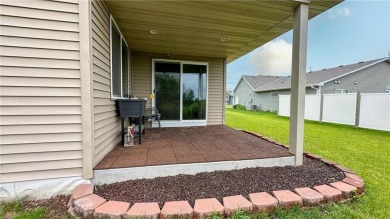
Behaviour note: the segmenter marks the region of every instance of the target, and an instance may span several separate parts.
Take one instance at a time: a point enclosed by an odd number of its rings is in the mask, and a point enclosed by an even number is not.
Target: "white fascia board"
[[[289,88],[277,88],[265,90],[255,90],[256,94],[258,92],[267,92],[272,91],[287,90],[291,90],[291,87],[287,87]],[[317,86],[324,86],[324,84],[320,83],[318,84],[307,84],[306,87]]]
[[[240,79],[233,90],[233,95],[241,82],[243,80],[247,83],[252,90],[253,92],[254,90],[254,89],[249,83],[242,75]]]
[[[305,4],[309,4],[310,2],[310,0],[293,0],[291,1]]]

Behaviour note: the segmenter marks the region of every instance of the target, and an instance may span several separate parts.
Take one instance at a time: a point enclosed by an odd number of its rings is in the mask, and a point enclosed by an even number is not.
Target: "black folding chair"
[[[145,124],[145,120],[150,120],[152,123],[153,119],[157,120],[159,128],[159,131],[161,131],[160,119],[161,115],[160,113],[159,115],[158,109],[156,107],[152,107],[150,108],[146,108],[145,111],[143,118],[142,116],[143,124]]]

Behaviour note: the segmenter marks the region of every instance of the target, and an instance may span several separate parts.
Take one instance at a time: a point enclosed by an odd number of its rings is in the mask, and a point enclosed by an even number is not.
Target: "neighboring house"
[[[301,36],[307,35],[307,21],[339,3],[341,1],[329,1],[325,2],[304,0],[236,2],[150,1],[113,1],[93,0],[31,1],[5,0],[0,2],[1,12],[0,54],[1,124],[0,179],[2,196],[7,189],[11,195],[18,195],[26,189],[34,189],[36,197],[47,197],[53,194],[70,192],[76,185],[91,181],[94,176],[94,166],[121,141],[121,127],[115,104],[116,99],[127,98],[132,95],[144,98],[155,92],[153,101],[148,100],[147,106],[158,106],[162,117],[162,126],[197,126],[225,124],[226,65],[230,62],[294,28],[298,33],[294,39],[293,48],[299,55],[292,58],[300,64],[292,69],[294,77],[305,73],[298,71],[306,61],[306,38]],[[195,119],[186,119],[183,114],[185,97],[197,101],[206,112]],[[302,144],[296,136],[302,136],[300,129],[292,127],[290,133],[297,141],[290,151],[295,154],[296,166],[302,163]],[[304,85],[294,84],[294,89]]]
[[[232,90],[227,90],[226,93],[226,104],[229,105],[233,105],[234,96]]]
[[[381,93],[390,92],[390,60],[386,58],[368,61],[335,67],[307,73],[306,94],[320,94],[343,93],[359,92],[364,93]],[[240,103],[248,108],[252,105],[256,105],[258,109],[268,111],[278,111],[278,95],[289,95],[291,87],[291,77],[280,77],[259,75],[257,76],[249,76],[243,75],[234,90],[235,97]]]
[[[251,109],[251,106],[259,106],[259,100],[254,92],[255,88],[265,85],[281,78],[282,77],[276,76],[269,76],[261,75],[255,76],[247,75],[243,75],[240,79],[233,91],[234,97],[234,104],[239,104],[244,106],[248,109]]]

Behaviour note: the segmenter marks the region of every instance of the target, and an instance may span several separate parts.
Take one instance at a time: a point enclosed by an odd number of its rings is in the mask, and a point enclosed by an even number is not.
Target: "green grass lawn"
[[[304,210],[298,209],[277,212],[271,217],[282,218],[390,218],[390,133],[388,132],[363,129],[357,129],[351,126],[305,121],[305,131],[304,150],[308,152],[316,154],[345,166],[353,170],[365,179],[366,187],[366,192],[363,197],[348,203],[327,206]],[[289,118],[280,117],[273,113],[259,112],[231,109],[226,109],[226,124],[235,128],[249,130],[271,138],[282,143],[288,144],[289,128]]]
[[[269,214],[247,214],[243,212],[239,212],[233,215],[230,219],[290,218],[367,218],[390,218],[390,133],[386,132],[363,129],[357,129],[350,126],[305,121],[305,141],[304,150],[321,156],[339,163],[356,171],[359,175],[363,177],[366,183],[366,192],[364,196],[360,198],[356,198],[349,202],[345,203],[330,204],[323,206],[303,209],[298,207],[287,210],[277,209]],[[258,112],[239,110],[228,108],[226,112],[227,125],[235,128],[249,130],[271,138],[282,143],[288,144],[289,119],[284,117],[280,117],[272,113]],[[24,209],[23,203],[16,200],[12,202],[0,205],[0,218],[11,218],[15,219],[22,218],[53,218],[49,209],[42,207],[29,210]],[[73,218],[65,213],[60,218]],[[209,219],[221,219],[217,216],[214,216]]]

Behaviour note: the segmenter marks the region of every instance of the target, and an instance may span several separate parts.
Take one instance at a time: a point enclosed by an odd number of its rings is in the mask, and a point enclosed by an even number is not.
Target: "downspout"
[[[317,85],[318,87],[319,88],[315,88],[314,85],[310,85],[311,88],[316,90],[316,94],[321,94],[321,85]]]

